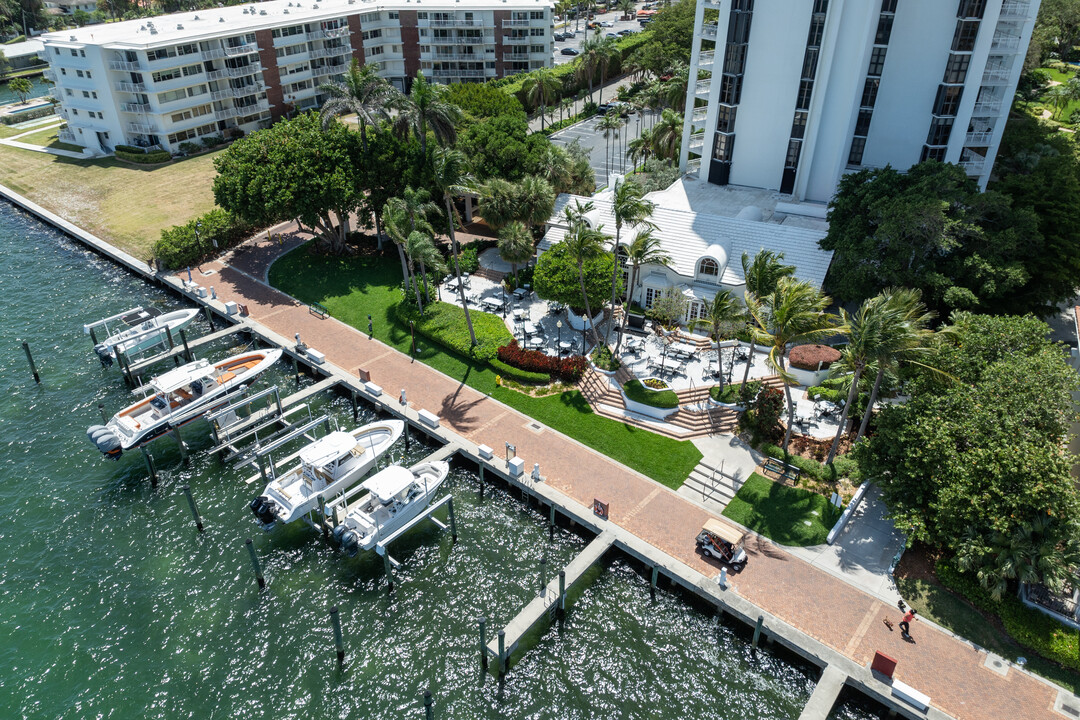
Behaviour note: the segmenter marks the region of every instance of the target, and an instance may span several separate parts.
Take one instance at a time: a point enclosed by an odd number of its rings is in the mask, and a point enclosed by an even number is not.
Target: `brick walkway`
[[[362,366],[392,397],[406,387],[411,406],[433,411],[458,434],[501,451],[506,441],[512,443],[529,468],[538,461],[547,483],[589,507],[594,497],[610,502],[610,520],[707,576],[715,576],[720,568],[695,552],[695,536],[710,512],[653,481],[552,430],[470,388],[332,318],[319,319],[298,302],[260,282],[280,247],[263,239],[230,256],[231,267],[218,262],[204,264],[202,271],[215,269],[220,275],[201,278],[204,285],[214,284],[221,301],[234,300],[247,306],[253,319],[287,338],[300,331],[305,342],[325,353],[328,361],[354,374]],[[859,663],[867,665],[877,649],[899,660],[896,677],[930,696],[935,707],[959,720],[1061,719],[1053,710],[1057,690],[1014,669],[1004,678],[982,665],[987,654],[919,621],[912,626],[915,645],[901,641],[898,630],[890,632],[881,621],[886,617],[899,621],[899,611],[796,558],[765,539],[756,536],[746,544],[751,558],[745,570],[732,578],[738,594]],[[296,235],[286,239],[285,250],[303,240]],[[627,432],[647,432],[629,426]]]

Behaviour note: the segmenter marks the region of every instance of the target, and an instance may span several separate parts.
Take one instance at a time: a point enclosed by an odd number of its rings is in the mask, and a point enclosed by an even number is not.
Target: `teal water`
[[[256,528],[246,504],[261,488],[242,483],[247,474],[205,455],[211,439],[204,423],[191,424],[184,437],[195,448],[189,468],[181,465],[176,445],[164,439],[153,448],[162,474],[159,487],[152,491],[139,453],[106,462],[85,439],[85,427],[99,421],[98,402],[111,413],[131,398],[116,369],[102,370],[80,325],[141,303],[176,308],[178,301],[78,247],[43,225],[0,203],[0,443],[0,505],[5,511],[0,537],[0,718],[423,718],[422,689],[432,688],[438,718],[678,718],[783,719],[797,717],[813,689],[817,671],[766,651],[751,652],[744,629],[729,628],[679,595],[662,592],[651,602],[647,583],[624,562],[614,560],[579,597],[564,626],[544,633],[508,676],[503,688],[479,670],[476,617],[486,614],[491,635],[536,593],[540,557],[546,553],[554,572],[584,546],[584,540],[561,530],[550,543],[544,519],[504,491],[491,489],[479,500],[475,472],[455,468],[450,481],[459,523],[459,542],[431,526],[410,533],[392,548],[401,565],[394,594],[389,597],[375,557],[343,558],[305,526],[264,534]],[[348,654],[344,671],[336,671],[328,610],[340,606]],[[264,564],[269,589],[258,593],[243,543],[250,536]],[[351,421],[347,400],[326,397],[314,402],[313,412],[329,412],[345,426]],[[179,487],[189,483],[207,525],[198,536]],[[30,342],[44,382],[35,386],[18,343]],[[287,394],[296,388],[283,364],[264,378]],[[414,462],[431,450],[415,442],[408,454],[399,442],[392,459]],[[226,340],[202,353],[211,360],[238,351]]]

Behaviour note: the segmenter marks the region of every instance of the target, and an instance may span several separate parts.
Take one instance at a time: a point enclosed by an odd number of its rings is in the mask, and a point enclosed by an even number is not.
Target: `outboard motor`
[[[265,496],[259,496],[253,500],[249,506],[258,521],[268,530],[272,528],[277,519],[273,511],[274,506],[274,502]]]
[[[346,526],[342,525],[336,525],[332,531],[331,537],[334,543],[341,545],[342,543],[342,536],[347,530]]]
[[[101,425],[93,425],[87,430],[87,435],[90,440],[107,458],[117,460],[122,455],[121,441],[117,435],[108,427]]]
[[[114,358],[113,355],[113,351],[111,347],[102,343],[94,346],[94,351],[98,356],[101,363],[102,367],[107,368],[112,366]]]
[[[356,533],[350,529],[346,529],[341,538],[341,547],[344,552],[351,557],[355,556],[358,552],[359,546],[359,539]]]

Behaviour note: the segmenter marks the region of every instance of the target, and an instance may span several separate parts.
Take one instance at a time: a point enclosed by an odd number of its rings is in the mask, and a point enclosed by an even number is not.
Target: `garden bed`
[[[780,485],[757,473],[753,472],[721,514],[783,545],[794,546],[807,546],[823,544],[836,520],[840,517],[842,509],[831,505],[826,497],[807,490]]]
[[[665,384],[663,389],[652,389],[647,385],[651,381],[655,381],[655,378],[646,378],[642,380],[631,380],[623,385],[623,392],[629,400],[656,408],[665,409],[677,408],[679,403],[678,395]]]

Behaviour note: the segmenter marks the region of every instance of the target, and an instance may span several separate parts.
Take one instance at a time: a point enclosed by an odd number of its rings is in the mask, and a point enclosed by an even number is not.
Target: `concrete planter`
[[[567,322],[572,329],[579,332],[585,329],[585,319],[581,316],[577,315],[569,306],[566,310],[567,314]],[[603,310],[595,315],[591,322],[591,327],[595,327],[603,320]]]
[[[829,373],[828,369],[816,371],[805,370],[798,368],[789,366],[788,370],[796,380],[798,384],[807,387],[811,387],[819,385],[827,378]]]
[[[726,408],[738,412],[743,412],[746,408],[740,404],[734,403],[724,403],[715,400],[710,396],[708,399],[709,406]]]
[[[600,368],[593,363],[590,358],[589,363],[590,367],[596,372],[609,377],[614,377],[617,371],[608,371]]]
[[[657,419],[663,420],[679,411],[679,406],[672,408],[661,408],[634,401],[627,397],[626,393],[620,388],[626,408],[631,411],[636,413]],[[639,379],[643,385],[646,380],[659,380],[665,384],[665,389],[671,389],[667,383],[660,378],[648,377]]]

